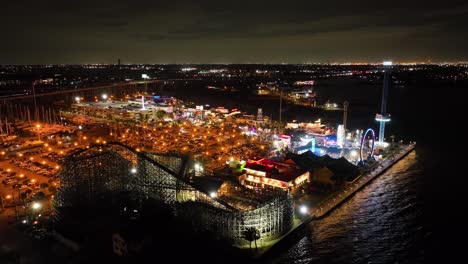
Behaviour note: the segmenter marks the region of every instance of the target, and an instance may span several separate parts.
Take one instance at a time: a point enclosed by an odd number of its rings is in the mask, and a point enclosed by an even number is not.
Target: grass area
[[[297,217],[294,217],[293,222],[293,224],[290,230],[285,234],[278,238],[265,241],[266,240],[259,239],[257,242],[258,249],[255,249],[255,247],[254,243],[252,243],[252,247],[251,249],[248,243],[247,243],[241,246],[236,246],[245,252],[247,253],[245,254],[251,255],[254,257],[259,257],[266,253],[269,250],[278,243],[283,240],[287,237],[295,230],[303,224],[309,221],[310,220],[309,218],[305,219],[301,219]]]

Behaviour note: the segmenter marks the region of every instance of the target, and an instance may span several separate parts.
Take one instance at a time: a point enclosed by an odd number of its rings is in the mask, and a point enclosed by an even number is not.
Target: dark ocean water
[[[425,174],[417,151],[413,151],[407,156],[356,194],[325,218],[311,223],[304,233],[304,237],[283,254],[277,257],[274,263],[422,263],[424,259],[424,239],[426,231],[423,222],[423,209],[420,184]]]

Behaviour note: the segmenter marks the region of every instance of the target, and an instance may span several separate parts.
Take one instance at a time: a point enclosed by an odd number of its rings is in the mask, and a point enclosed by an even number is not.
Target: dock
[[[274,249],[283,247],[290,241],[294,239],[290,237],[297,237],[298,231],[302,230],[306,225],[313,221],[321,219],[330,213],[366,185],[387,170],[412,151],[415,147],[417,143],[412,143],[405,146],[396,154],[384,160],[375,168],[366,174],[361,174],[349,185],[345,188],[335,193],[320,203],[320,205],[310,210],[309,215],[305,216],[300,220],[295,222],[290,231],[281,237],[272,241],[265,247],[258,250],[254,255],[255,258],[265,257],[275,251]]]

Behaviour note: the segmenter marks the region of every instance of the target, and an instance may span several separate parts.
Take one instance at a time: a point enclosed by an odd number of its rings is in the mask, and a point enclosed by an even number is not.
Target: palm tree
[[[254,236],[254,241],[256,249],[258,249],[256,241],[261,238],[260,231],[258,229],[254,228],[255,231]]]
[[[243,238],[250,242],[249,243],[250,249],[251,247],[252,249],[251,244],[253,240],[255,243],[255,248],[258,249],[256,241],[261,238],[259,230],[254,227],[250,227],[246,229],[243,234]]]
[[[247,240],[248,242],[249,240],[249,245],[251,249],[251,244],[254,239],[253,236],[252,228],[247,228],[243,233],[243,238]]]
[[[23,202],[23,205],[25,203],[24,200],[26,199],[28,194],[26,192],[22,192],[21,194],[20,192],[20,198]]]

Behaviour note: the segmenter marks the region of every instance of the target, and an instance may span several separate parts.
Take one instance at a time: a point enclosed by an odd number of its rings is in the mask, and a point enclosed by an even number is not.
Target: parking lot
[[[50,146],[46,142],[43,146],[13,153],[10,153],[10,158],[3,158],[0,162],[0,194],[4,207],[11,207],[15,205],[24,205],[38,198],[50,198],[60,184],[57,175],[60,168],[59,162],[62,156],[66,155],[73,148]],[[43,210],[49,209],[44,206]]]

